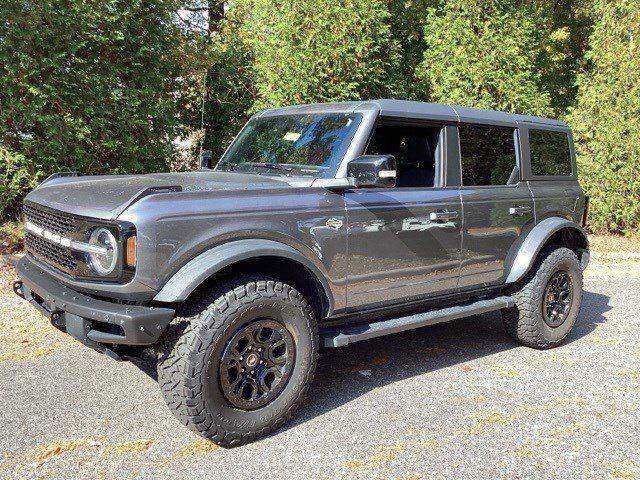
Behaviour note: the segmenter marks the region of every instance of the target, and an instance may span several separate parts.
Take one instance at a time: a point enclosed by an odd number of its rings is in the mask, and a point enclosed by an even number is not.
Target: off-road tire
[[[583,293],[583,278],[581,264],[575,253],[568,248],[556,246],[551,246],[543,249],[538,255],[531,269],[523,279],[506,291],[515,299],[516,306],[502,311],[503,322],[508,333],[514,339],[527,346],[538,349],[548,349],[560,345],[570,332],[576,321],[581,305]],[[571,279],[573,290],[573,298],[570,310],[565,320],[559,327],[552,328],[545,322],[543,314],[543,301],[547,284],[553,275],[561,270],[567,273]]]
[[[266,276],[244,275],[228,281],[214,290],[202,290],[193,295],[169,326],[158,344],[158,381],[163,395],[170,409],[181,422],[200,435],[222,446],[231,447],[250,442],[268,434],[283,425],[299,406],[313,379],[319,348],[317,324],[311,307],[299,292],[288,284]],[[295,341],[295,359],[291,373],[284,388],[276,398],[262,407],[252,410],[239,409],[229,402],[222,390],[218,372],[223,350],[236,332],[258,318],[270,318],[283,324]]]

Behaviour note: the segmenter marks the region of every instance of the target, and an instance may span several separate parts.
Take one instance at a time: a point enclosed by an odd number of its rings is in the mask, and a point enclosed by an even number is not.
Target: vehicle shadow
[[[321,353],[314,381],[299,412],[284,426],[284,430],[294,427],[343,405],[375,389],[404,379],[460,364],[515,348],[528,348],[517,344],[504,332],[500,312],[486,314],[465,318],[354,344],[333,350],[325,350]],[[580,315],[565,344],[573,342],[589,334],[607,320],[603,314],[611,309],[608,296],[591,292],[585,292]],[[375,373],[369,376],[367,370]]]
[[[499,311],[452,321],[357,343],[336,349],[325,349],[321,352],[314,381],[299,412],[280,431],[287,430],[350,402],[375,389],[398,381],[467,362],[515,348],[524,348],[511,339],[504,330]],[[607,320],[603,315],[611,309],[608,296],[592,292],[585,292],[579,317],[565,345],[588,335]],[[156,365],[154,359],[147,357],[144,361],[132,359],[132,363],[157,382]]]

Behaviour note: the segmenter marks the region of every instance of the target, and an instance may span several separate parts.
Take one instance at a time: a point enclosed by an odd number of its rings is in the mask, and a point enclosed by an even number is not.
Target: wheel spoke
[[[544,320],[550,327],[554,328],[560,326],[566,319],[567,315],[570,310],[573,298],[572,294],[573,288],[570,275],[563,271],[558,271],[552,275],[547,284],[543,298],[543,308]]]
[[[239,408],[248,409],[259,408],[277,397],[284,386],[293,368],[294,345],[292,336],[280,323],[273,320],[264,319],[253,321],[238,332],[230,339],[223,353],[220,364],[220,381],[223,393],[232,404]]]

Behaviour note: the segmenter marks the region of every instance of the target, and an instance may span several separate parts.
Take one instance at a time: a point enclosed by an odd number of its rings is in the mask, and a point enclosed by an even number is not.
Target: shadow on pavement
[[[321,351],[314,381],[299,412],[284,426],[283,430],[289,429],[350,402],[376,388],[408,378],[471,361],[483,357],[515,348],[527,348],[516,343],[504,332],[500,312],[470,317],[366,341],[335,349],[325,349]],[[565,344],[573,342],[589,334],[607,320],[603,314],[611,309],[608,296],[585,291],[580,316]],[[149,357],[145,361],[133,360],[132,364],[157,381],[155,361]],[[357,373],[366,370],[375,370],[375,375],[367,376]]]

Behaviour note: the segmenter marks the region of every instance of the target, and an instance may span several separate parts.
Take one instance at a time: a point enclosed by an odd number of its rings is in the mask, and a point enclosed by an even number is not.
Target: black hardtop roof
[[[288,113],[343,112],[378,110],[381,116],[396,118],[406,118],[452,122],[476,123],[505,126],[516,126],[520,124],[535,124],[547,126],[568,128],[567,124],[561,120],[527,115],[515,114],[507,112],[441,104],[406,100],[388,99],[326,103],[321,103],[274,108],[260,112],[259,116],[268,116]]]

